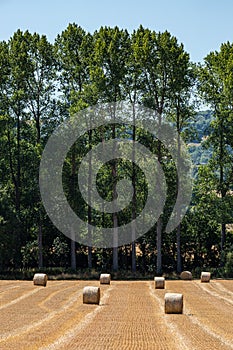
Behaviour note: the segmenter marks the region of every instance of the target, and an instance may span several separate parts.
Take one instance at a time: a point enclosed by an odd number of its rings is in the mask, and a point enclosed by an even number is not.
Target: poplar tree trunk
[[[181,250],[181,224],[179,224],[177,228],[176,238],[177,240],[177,273],[181,273],[182,269],[182,265]]]
[[[113,245],[113,271],[118,271],[118,219],[116,210],[114,210],[113,215],[113,226],[114,230]],[[117,197],[116,183],[117,177],[117,164],[116,160],[113,160],[112,170],[113,184],[113,199],[114,201]],[[116,129],[115,122],[112,127],[112,138],[115,139],[116,139]],[[115,148],[113,150],[113,157],[114,159]],[[114,120],[115,118],[115,110],[114,112]]]
[[[73,148],[71,157],[72,161],[71,175],[72,181],[72,189],[73,199],[75,196],[75,183],[76,165],[76,154],[75,148]],[[75,235],[72,231],[71,246],[71,251],[70,249],[71,255],[71,261],[70,259],[71,264],[71,268],[72,270],[76,270],[76,248]]]
[[[156,271],[158,275],[161,275],[162,273],[162,220],[161,215],[158,219],[156,229],[157,236],[156,237],[157,256],[156,263]],[[162,157],[162,152],[161,145],[160,136],[161,118],[161,112],[160,110],[158,115],[159,119],[158,138],[158,152],[157,156],[158,158],[158,162],[161,163]],[[159,184],[158,183],[158,188],[160,188]]]
[[[134,143],[136,139],[135,117],[135,111],[133,110],[133,141],[132,160],[132,183],[133,189],[132,208],[132,222],[131,226],[132,232],[132,272],[136,272],[136,245],[135,241],[136,237],[136,229],[134,221],[136,218],[136,177],[135,158],[135,152]]]
[[[91,151],[92,137],[92,130],[91,128],[88,132],[89,146],[89,154],[88,163],[89,161],[88,168],[89,168],[88,173],[88,204],[89,202],[88,208],[88,241],[90,242],[92,241],[91,238],[92,231],[90,226],[92,223],[92,215],[91,202],[92,198],[91,198],[92,178],[92,155]],[[88,268],[91,269],[92,267],[92,248],[91,243],[88,247]]]
[[[180,168],[181,150],[181,146],[180,133],[181,129],[180,120],[180,102],[178,98],[177,113],[177,122],[176,120],[177,125],[178,139],[178,143],[177,170],[178,175],[180,172]],[[182,269],[182,265],[181,248],[181,223],[179,223],[176,233],[177,247],[177,273],[181,273]],[[180,221],[181,219],[180,220],[181,215],[181,209],[182,208],[178,207],[178,212],[177,214]],[[178,195],[178,188],[179,184],[177,182],[176,199]],[[179,178],[178,181],[180,180]]]
[[[161,250],[162,244],[162,220],[160,216],[157,222],[157,226],[156,230],[157,234],[156,242],[157,250],[156,270],[156,272],[158,275],[162,274],[162,254]]]
[[[72,270],[76,270],[76,266],[77,268],[76,263],[76,244],[75,240],[71,239],[71,268]]]
[[[43,267],[43,250],[42,233],[42,227],[41,223],[39,223],[38,228],[38,267],[41,268]]]

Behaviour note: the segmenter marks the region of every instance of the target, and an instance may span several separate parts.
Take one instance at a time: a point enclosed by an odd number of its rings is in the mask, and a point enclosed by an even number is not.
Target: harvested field
[[[46,288],[34,285],[29,281],[0,281],[0,349],[8,350],[15,349],[20,350],[51,349],[76,350],[128,349],[132,350],[165,349],[170,350],[191,349],[220,350],[233,349],[233,280],[213,280],[206,284],[200,282],[200,280],[180,281],[166,281],[166,289],[155,289],[154,281],[111,281],[111,285],[101,285],[101,296],[100,305],[83,304],[83,288],[88,285],[93,286],[99,286],[99,281],[48,281]],[[184,307],[183,314],[164,314],[164,294],[168,293],[182,293],[184,297]]]

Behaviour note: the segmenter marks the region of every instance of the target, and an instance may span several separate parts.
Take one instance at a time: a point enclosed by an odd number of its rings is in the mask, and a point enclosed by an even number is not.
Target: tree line
[[[154,271],[158,274],[175,271],[180,272],[185,268],[193,269],[202,267],[223,268],[232,260],[233,235],[231,226],[233,219],[232,203],[233,177],[233,44],[228,42],[221,45],[219,51],[209,53],[201,64],[194,64],[180,42],[167,31],[157,32],[141,26],[130,34],[125,29],[102,27],[91,34],[73,22],[51,44],[46,36],[19,30],[7,41],[0,41],[0,194],[0,270],[35,267],[70,266],[74,271],[78,268],[96,268],[112,270]],[[205,103],[212,112],[213,117],[201,146],[211,151],[207,164],[196,165],[192,198],[189,208],[183,220],[172,233],[166,234],[165,229],[177,195],[176,170],[170,154],[161,142],[139,128],[131,128],[130,137],[148,147],[157,157],[163,168],[168,188],[165,209],[155,225],[143,236],[130,244],[113,249],[88,247],[69,239],[56,229],[43,208],[39,188],[39,169],[42,152],[53,130],[65,120],[77,117],[77,113],[88,107],[101,103],[117,102],[122,100],[141,105],[156,111],[161,121],[165,118],[171,122],[179,135],[188,145],[195,137],[195,122],[198,117],[198,106]],[[135,165],[119,160],[111,162],[101,169],[98,179],[99,192],[107,201],[117,198],[117,181],[127,175],[131,180],[134,191],[131,206],[121,213],[106,214],[98,213],[84,202],[77,185],[79,165],[84,155],[96,144],[120,136],[127,137],[125,127],[113,125],[108,128],[89,131],[70,148],[63,166],[63,184],[66,195],[74,211],[88,222],[106,227],[125,223],[136,217],[144,205],[147,191],[143,173]]]

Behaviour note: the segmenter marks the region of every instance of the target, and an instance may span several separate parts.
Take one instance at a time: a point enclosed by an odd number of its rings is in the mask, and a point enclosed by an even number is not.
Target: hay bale
[[[100,287],[90,286],[85,286],[83,290],[83,303],[88,304],[99,304],[100,300]]]
[[[165,278],[163,277],[156,277],[154,278],[155,284],[155,289],[164,289],[165,287]]]
[[[192,273],[188,271],[184,271],[180,274],[180,278],[183,280],[192,280]]]
[[[104,274],[106,273],[100,275],[100,284],[110,284],[111,279],[111,275],[109,274]]]
[[[201,282],[205,282],[205,283],[209,282],[211,277],[211,273],[209,272],[202,272],[201,275]]]
[[[34,275],[33,280],[33,284],[36,285],[44,286],[45,287],[47,283],[48,277],[46,274],[42,273],[37,273],[35,274]]]
[[[182,314],[183,310],[183,295],[179,293],[166,293],[165,296],[165,313],[168,314]]]

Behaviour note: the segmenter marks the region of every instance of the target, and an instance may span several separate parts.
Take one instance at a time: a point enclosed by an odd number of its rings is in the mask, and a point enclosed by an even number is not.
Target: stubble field
[[[179,350],[184,349],[201,350],[220,350],[233,349],[233,280],[213,280],[209,283],[202,283],[198,280],[191,281],[166,281],[165,289],[159,290],[154,288],[154,281],[111,281],[111,285],[100,285],[98,281],[48,281],[46,287],[35,286],[29,281],[0,281],[0,349],[34,350],[38,349],[49,350],[56,349],[77,350],[101,350],[105,349],[138,350],[156,349]],[[182,293],[184,297],[184,307],[183,314],[164,314],[164,296],[165,292],[173,292]],[[82,294],[83,288],[88,285],[101,287],[101,298],[100,305],[83,304]]]

